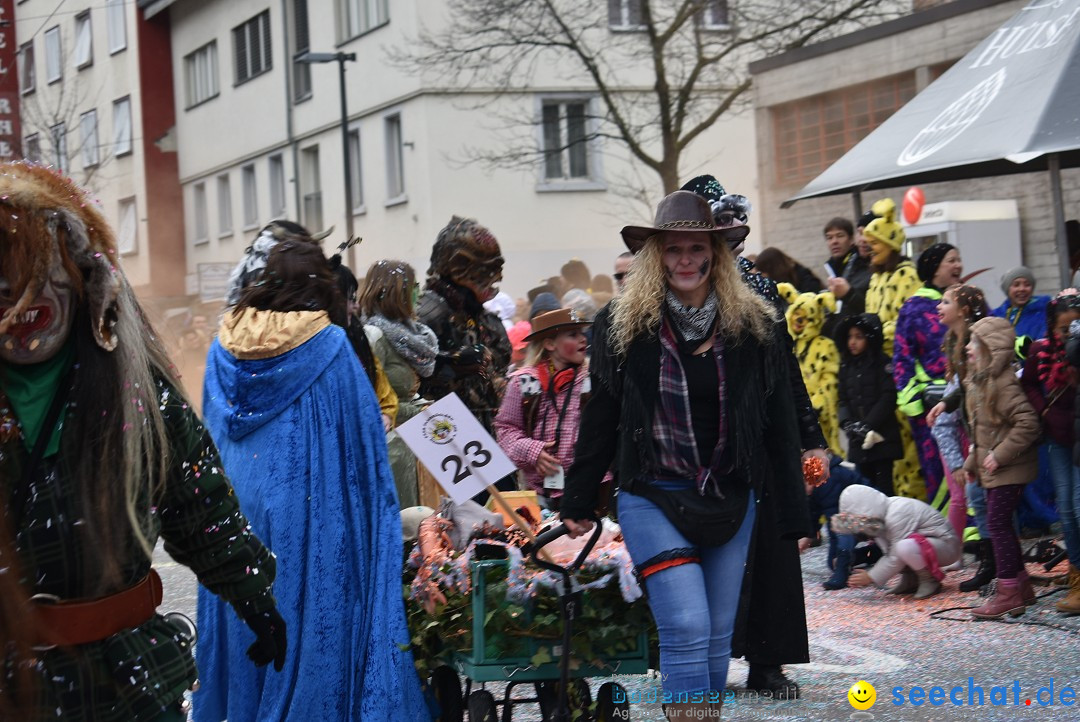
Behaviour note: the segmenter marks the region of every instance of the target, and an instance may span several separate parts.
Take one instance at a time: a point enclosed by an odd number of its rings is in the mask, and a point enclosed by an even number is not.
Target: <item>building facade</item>
[[[493,230],[507,259],[502,288],[519,297],[572,257],[583,259],[594,273],[611,273],[614,258],[624,250],[618,232],[621,226],[650,218],[651,209],[631,204],[613,181],[638,173],[624,149],[611,142],[572,143],[599,110],[594,86],[573,68],[541,67],[533,87],[497,96],[489,89],[461,90],[403,72],[388,61],[389,52],[412,42],[422,28],[438,27],[446,7],[437,0],[140,0],[139,5],[152,22],[165,15],[171,28],[180,180],[183,187],[188,288],[209,298],[220,293],[222,277],[268,220],[286,216],[315,230],[335,226],[335,232],[323,245],[329,250],[345,239],[346,208],[363,243],[356,249],[355,268],[360,277],[374,260],[393,257],[411,262],[422,277],[435,236],[453,214],[474,217]],[[721,121],[695,141],[683,162],[683,174],[714,173],[729,189],[753,196],[756,189],[752,118],[745,114]],[[508,170],[461,162],[463,148],[502,142],[495,119],[509,115],[532,118],[536,145],[547,152],[537,168]],[[356,60],[346,62],[348,153],[342,135],[338,63],[306,64],[294,61],[303,53],[355,53]],[[345,198],[345,156],[351,168],[351,197]]]
[[[50,164],[88,188],[116,233],[124,270],[143,299],[161,299],[164,305],[185,293],[184,277],[175,270],[184,265],[184,231],[175,151],[171,144],[174,123],[170,39],[167,26],[145,22],[133,3],[115,0],[71,0],[60,5],[45,0],[18,0],[14,8],[15,41],[18,45],[19,110],[23,156]]]
[[[827,258],[822,229],[832,216],[854,217],[858,209],[868,209],[878,198],[893,197],[899,208],[905,187],[863,192],[857,202],[850,194],[801,201],[784,210],[780,206],[925,87],[1027,4],[1026,0],[955,0],[951,2],[918,4],[915,14],[752,64],[758,167],[762,200],[759,218],[766,245],[775,245],[817,271]],[[921,185],[928,202],[1016,199],[1019,207],[1023,261],[1034,270],[1041,293],[1061,288],[1048,173],[1019,174]],[[1067,217],[1076,217],[1080,194],[1080,170],[1070,169],[1062,172]],[[998,279],[978,278],[978,285],[996,287]],[[979,268],[979,259],[968,257],[967,269]]]

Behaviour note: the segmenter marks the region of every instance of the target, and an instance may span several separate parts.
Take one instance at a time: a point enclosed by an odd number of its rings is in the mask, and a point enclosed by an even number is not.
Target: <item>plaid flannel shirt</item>
[[[505,395],[494,425],[499,446],[522,472],[529,487],[545,496],[558,497],[562,495],[562,490],[543,490],[544,477],[536,469],[536,462],[546,443],[554,441],[559,414],[566,392],[557,393],[555,406],[548,395],[541,390],[536,367],[525,367],[513,373],[510,378]],[[569,470],[574,458],[574,447],[578,437],[582,394],[588,392],[590,382],[588,366],[583,364],[577,372],[562,426],[558,448],[551,451],[565,470]],[[533,437],[526,434],[526,423],[522,400],[526,392],[538,395]]]
[[[699,491],[703,490],[709,478],[718,471],[726,442],[727,420],[724,403],[726,396],[722,338],[716,333],[712,348],[716,362],[719,385],[719,432],[717,445],[712,454],[710,467],[702,467],[693,428],[688,388],[675,337],[665,317],[659,335],[661,346],[661,365],[659,377],[659,391],[652,429],[657,472],[667,478],[693,479]]]
[[[277,563],[270,552],[253,534],[223,471],[217,450],[204,427],[186,402],[170,387],[159,381],[159,396],[173,460],[152,520],[151,543],[161,534],[167,551],[175,560],[191,568],[204,586],[235,605],[245,601],[253,611],[265,611],[274,605],[271,589]],[[142,625],[73,649],[54,649],[38,654],[37,674],[38,698],[32,720],[60,718],[70,722],[125,722],[156,719],[196,681],[196,670],[189,642],[176,627],[157,614]],[[89,578],[88,560],[95,550],[80,542],[80,526],[87,513],[82,504],[78,480],[66,471],[64,454],[79,451],[78,444],[61,444],[61,453],[44,460],[31,486],[16,538],[25,583],[32,593],[54,594],[62,599],[82,598],[95,581]],[[0,476],[6,505],[10,508],[11,480],[18,480],[29,456],[21,439],[15,438],[0,448]],[[129,558],[120,561],[127,587],[146,576],[152,564],[133,542]],[[68,418],[79,411],[69,405]]]

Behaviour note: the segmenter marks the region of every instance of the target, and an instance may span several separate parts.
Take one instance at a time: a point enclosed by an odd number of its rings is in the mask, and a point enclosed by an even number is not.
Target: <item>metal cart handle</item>
[[[564,524],[560,524],[539,535],[534,541],[524,546],[525,553],[531,556],[534,562],[541,567],[567,577],[577,571],[581,566],[598,541],[603,529],[601,522],[596,522],[590,538],[573,563],[567,567],[563,567],[538,558],[538,553],[543,547],[568,533],[568,529]]]

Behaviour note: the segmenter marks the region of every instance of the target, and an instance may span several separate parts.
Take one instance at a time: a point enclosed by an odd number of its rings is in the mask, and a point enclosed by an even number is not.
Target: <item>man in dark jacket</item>
[[[827,282],[828,290],[832,292],[840,303],[838,311],[827,319],[823,328],[823,333],[831,337],[840,321],[847,316],[864,313],[865,309],[865,298],[872,274],[869,259],[859,253],[856,245],[853,225],[847,218],[835,217],[826,224],[823,234],[831,257],[825,264],[832,274]]]

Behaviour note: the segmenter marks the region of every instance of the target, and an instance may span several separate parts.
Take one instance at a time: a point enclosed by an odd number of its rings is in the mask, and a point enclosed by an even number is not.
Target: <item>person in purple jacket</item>
[[[928,409],[924,407],[923,398],[928,388],[945,384],[946,358],[942,346],[947,329],[938,316],[937,307],[944,289],[959,282],[962,269],[959,251],[949,243],[938,243],[927,248],[917,260],[917,273],[924,284],[902,306],[897,319],[893,353],[893,375],[896,388],[898,408],[909,418],[923,476],[927,502],[934,499],[943,478],[940,456],[925,417]],[[906,496],[919,496],[923,489],[896,488],[897,493]]]

